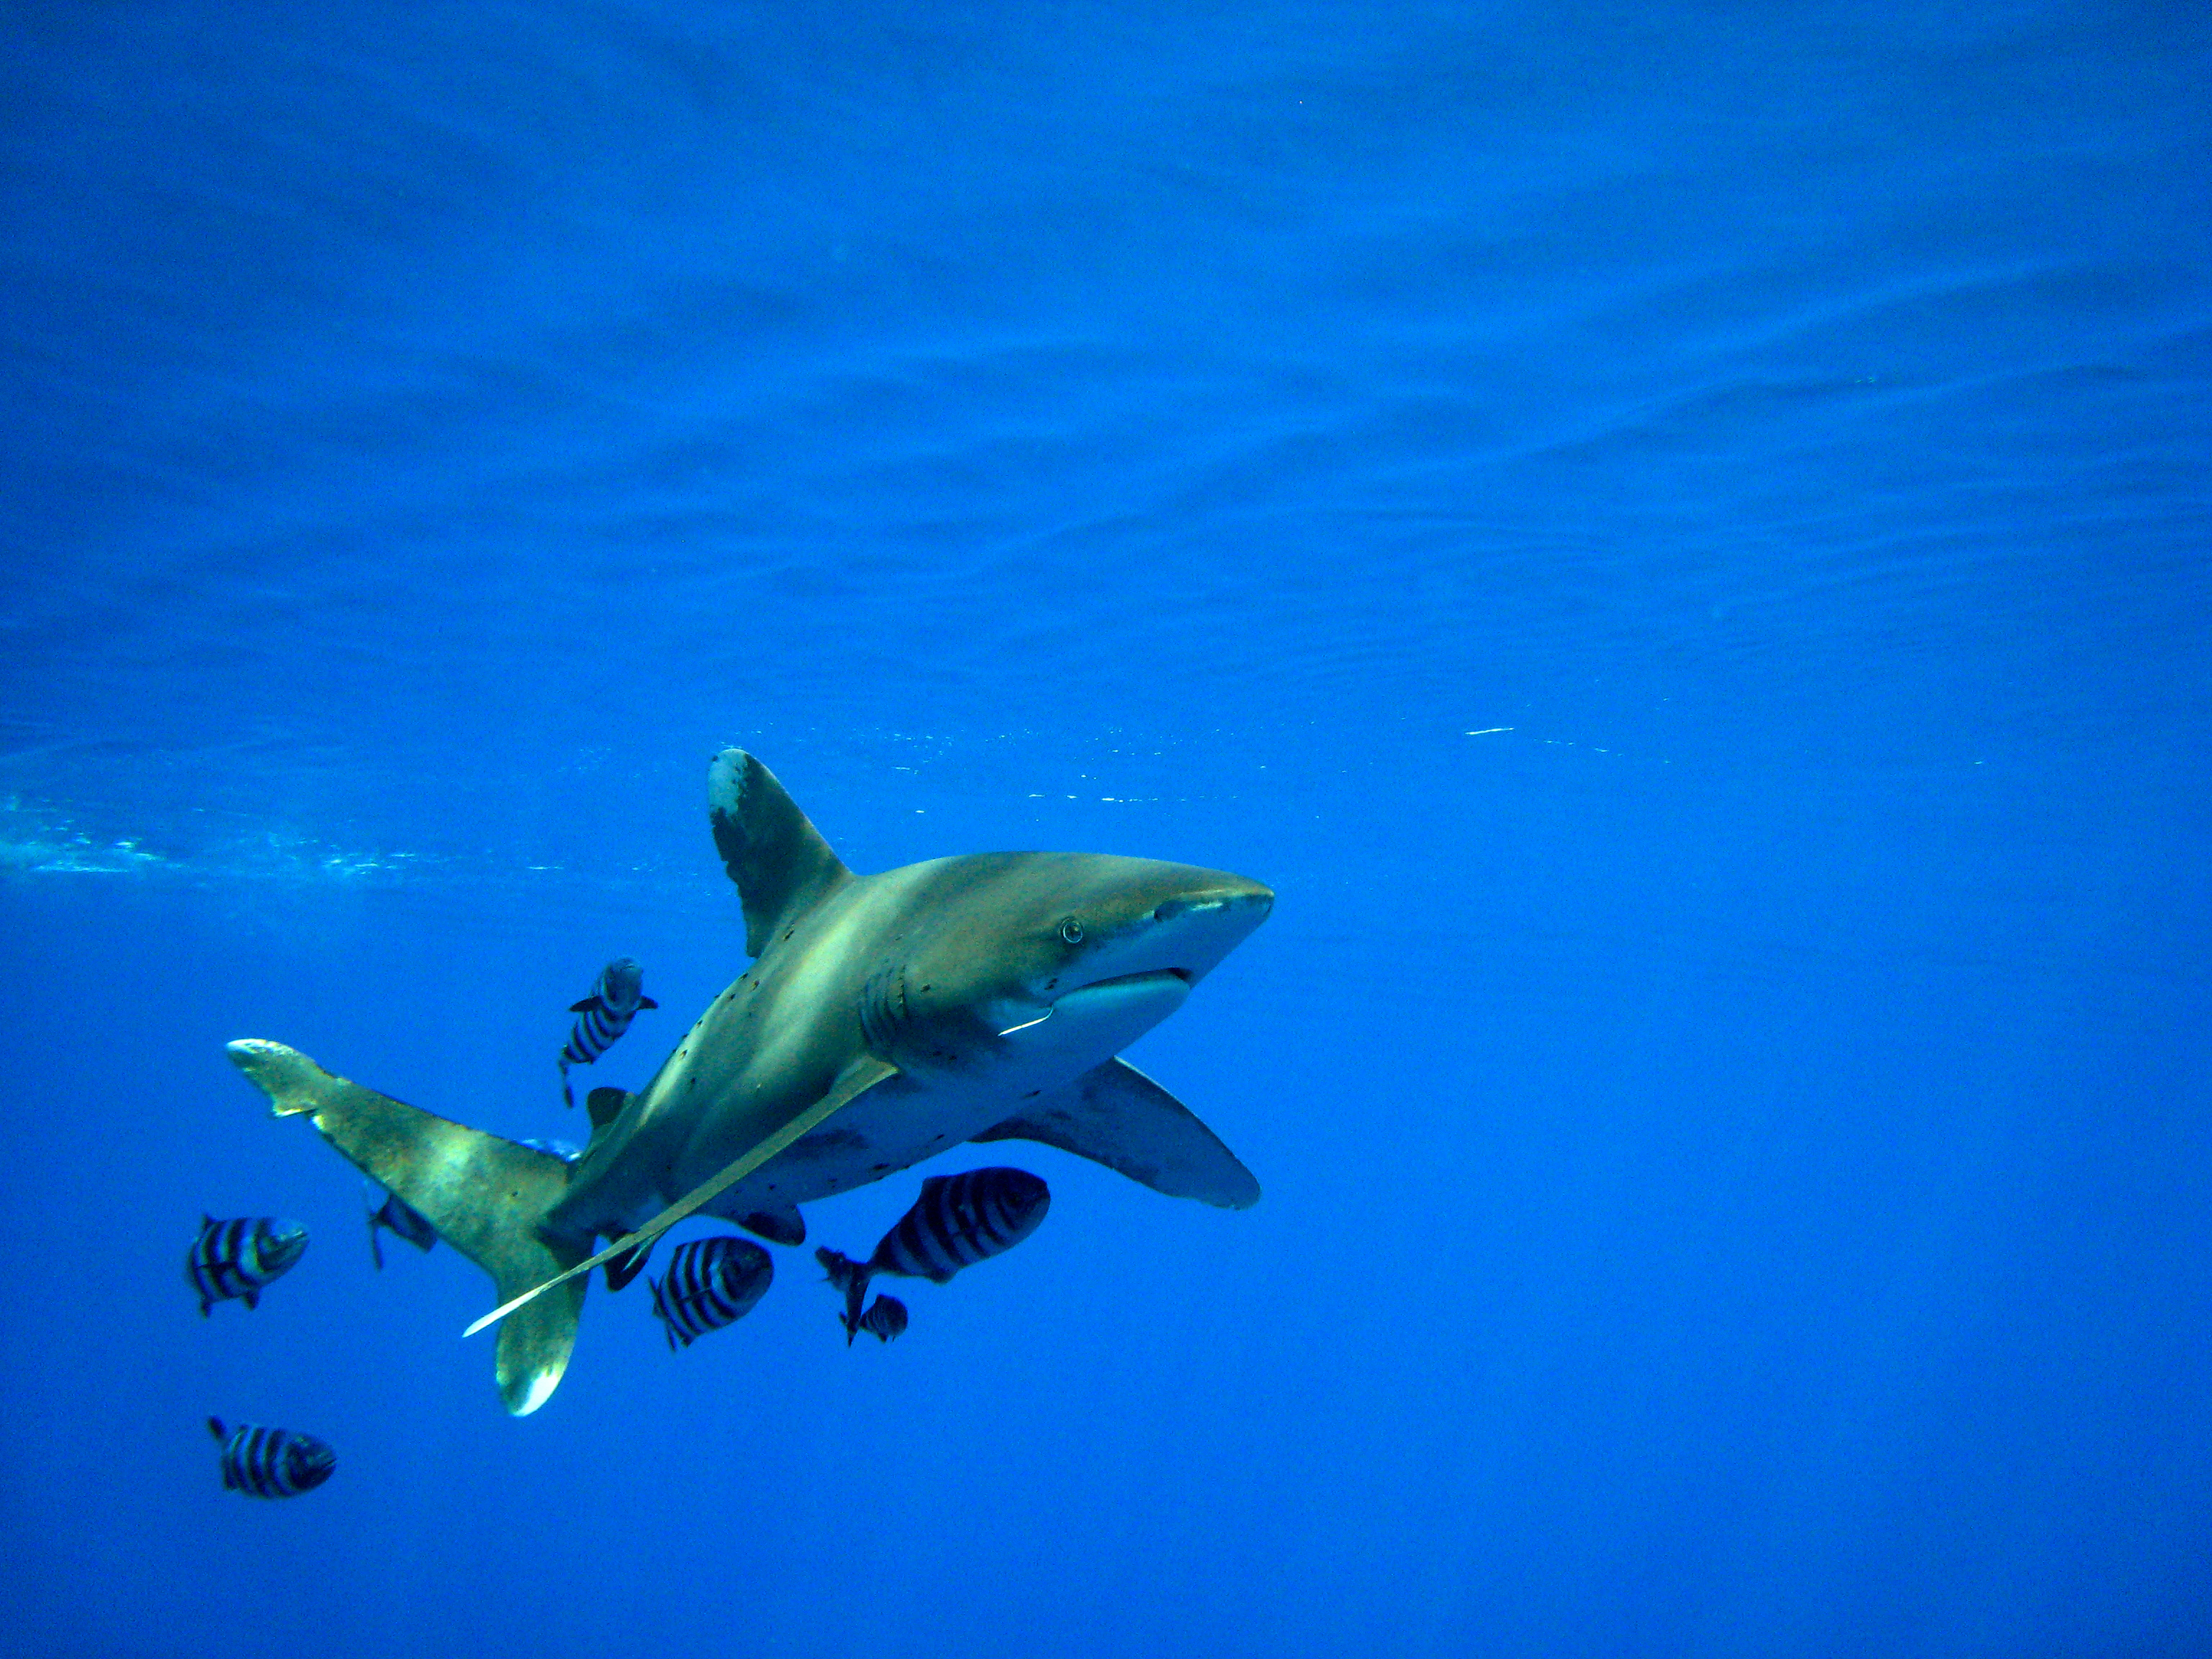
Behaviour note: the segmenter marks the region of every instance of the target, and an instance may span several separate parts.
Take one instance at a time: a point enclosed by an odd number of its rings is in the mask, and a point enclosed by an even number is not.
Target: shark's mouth
[[[1121,988],[1139,988],[1165,979],[1179,980],[1186,988],[1194,983],[1194,976],[1190,971],[1181,968],[1170,968],[1110,976],[1073,988],[1057,1000],[1065,1000],[1066,997]]]
[[[1190,992],[1193,979],[1188,970],[1164,969],[1109,976],[1065,992],[1054,1000],[1050,1009],[1055,1021],[1108,1022],[1118,1024],[1135,1018],[1141,1030],[1181,1006]]]
[[[1081,1024],[1131,1024],[1133,1036],[1172,1012],[1189,993],[1194,976],[1186,969],[1164,969],[1110,976],[1064,991],[1035,1016],[1002,1030],[998,1035],[1007,1037],[1037,1027],[1053,1032]]]

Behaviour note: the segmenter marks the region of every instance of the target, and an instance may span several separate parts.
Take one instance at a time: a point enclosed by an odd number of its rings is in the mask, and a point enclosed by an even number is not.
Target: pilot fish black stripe
[[[313,1436],[256,1425],[241,1425],[228,1429],[218,1417],[207,1419],[210,1432],[222,1446],[221,1462],[224,1487],[257,1498],[290,1498],[323,1484],[335,1470],[335,1455],[330,1445]]]
[[[295,1264],[307,1246],[307,1231],[301,1224],[268,1218],[247,1218],[222,1221],[204,1215],[199,1234],[186,1256],[185,1278],[200,1297],[203,1316],[209,1316],[215,1301],[242,1298],[251,1309],[258,1306],[259,1291]]]
[[[750,1241],[724,1236],[687,1242],[674,1252],[664,1278],[650,1281],[655,1314],[662,1319],[670,1349],[689,1346],[699,1337],[737,1322],[755,1305],[769,1288],[773,1276],[773,1261],[766,1251]]]
[[[597,1000],[588,1004],[574,1024],[561,1056],[571,1064],[592,1064],[626,1031],[635,1011],[618,1013]]]
[[[848,1342],[864,1328],[887,1342],[905,1328],[905,1309],[893,1298],[883,1297],[865,1316],[861,1309],[871,1276],[880,1271],[946,1283],[960,1270],[1009,1249],[1024,1240],[1040,1224],[1049,1206],[1049,1191],[1042,1178],[1012,1168],[989,1168],[925,1180],[920,1198],[883,1238],[867,1262],[857,1262],[825,1246],[816,1252],[831,1285],[842,1294],[846,1305],[841,1319]],[[867,1322],[880,1308],[884,1327]]]
[[[994,1168],[926,1179],[919,1200],[880,1242],[870,1265],[878,1270],[945,1283],[963,1269],[1018,1244],[1040,1224],[1049,1202],[1043,1181],[1019,1170]]]

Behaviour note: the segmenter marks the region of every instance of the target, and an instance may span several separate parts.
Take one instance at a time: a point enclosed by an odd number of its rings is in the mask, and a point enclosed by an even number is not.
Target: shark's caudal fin
[[[825,895],[854,878],[768,768],[740,748],[722,750],[710,764],[708,784],[710,823],[718,852],[739,892],[747,926],[746,951],[757,958],[780,934]]]
[[[491,1275],[503,1301],[556,1278],[591,1255],[589,1239],[569,1245],[540,1233],[539,1222],[567,1189],[569,1166],[561,1158],[434,1115],[325,1072],[305,1055],[276,1042],[246,1039],[228,1044],[230,1058],[270,1097],[275,1115],[307,1115],[342,1155],[426,1218],[440,1237]],[[554,1391],[569,1359],[587,1280],[576,1277],[532,1304],[501,1329],[496,1358],[496,1378],[507,1410],[518,1417],[536,1410]]]

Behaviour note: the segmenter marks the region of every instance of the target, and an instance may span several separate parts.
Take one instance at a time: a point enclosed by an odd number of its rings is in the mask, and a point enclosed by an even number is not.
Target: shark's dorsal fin
[[[741,749],[723,750],[710,763],[708,783],[709,817],[716,848],[741,897],[747,926],[746,950],[754,957],[762,955],[776,936],[828,893],[853,876],[766,766]]]
[[[970,1138],[975,1143],[1024,1138],[1096,1161],[1169,1196],[1191,1198],[1224,1208],[1248,1208],[1261,1197],[1258,1182],[1208,1127],[1165,1090],[1127,1062],[1115,1058],[1095,1068],[1063,1089],[1024,1103],[1022,1113]]]

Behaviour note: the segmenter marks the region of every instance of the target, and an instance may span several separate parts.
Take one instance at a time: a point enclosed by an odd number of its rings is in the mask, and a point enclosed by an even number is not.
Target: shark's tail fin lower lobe
[[[569,1169],[562,1158],[434,1115],[329,1073],[303,1054],[276,1042],[245,1039],[228,1045],[231,1059],[270,1097],[275,1115],[307,1115],[343,1157],[428,1220],[440,1237],[491,1275],[502,1302],[545,1282],[591,1255],[591,1239],[570,1243],[540,1231],[541,1221],[567,1190]],[[556,1388],[570,1357],[588,1278],[579,1276],[520,1309],[501,1326],[496,1355],[497,1381],[507,1411],[519,1417],[538,1409]]]

